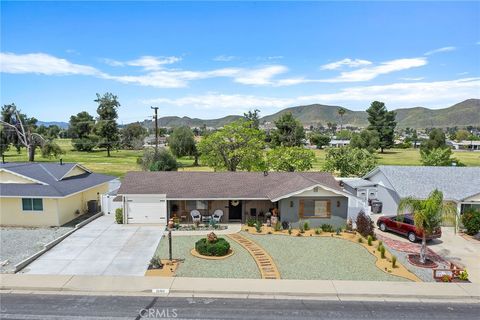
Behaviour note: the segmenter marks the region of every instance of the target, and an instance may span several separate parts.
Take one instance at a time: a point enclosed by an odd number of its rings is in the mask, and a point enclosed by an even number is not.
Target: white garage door
[[[149,203],[141,202],[143,203],[135,202],[128,202],[128,223],[144,223],[167,224],[167,219],[166,200],[160,200],[159,202]]]

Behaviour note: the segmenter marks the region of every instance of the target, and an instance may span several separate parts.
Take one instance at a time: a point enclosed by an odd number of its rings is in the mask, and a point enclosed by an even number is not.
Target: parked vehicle
[[[389,231],[406,236],[410,242],[415,242],[422,239],[423,233],[421,229],[417,228],[414,224],[413,217],[407,214],[408,215],[385,216],[379,217],[377,221],[377,225],[380,230],[384,232]],[[441,229],[437,228],[432,234],[427,236],[426,239],[430,240],[441,237]]]

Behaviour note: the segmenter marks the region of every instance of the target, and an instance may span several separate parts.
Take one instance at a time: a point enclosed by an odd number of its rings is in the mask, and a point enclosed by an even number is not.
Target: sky
[[[207,119],[242,113],[250,109],[260,109],[262,115],[271,114],[286,107],[316,103],[342,106],[354,110],[365,110],[372,100],[384,101],[389,109],[415,107],[444,108],[469,98],[480,98],[480,2],[201,2],[23,2],[1,1],[0,104],[15,103],[22,111],[43,121],[68,121],[70,116],[84,110],[96,114],[95,93],[113,92],[120,100],[119,121],[126,123],[143,120],[153,115],[150,106],[159,106],[159,116],[186,116]]]

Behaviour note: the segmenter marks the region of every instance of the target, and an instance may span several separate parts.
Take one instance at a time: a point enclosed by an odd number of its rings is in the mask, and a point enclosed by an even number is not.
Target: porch
[[[167,210],[168,218],[178,218],[180,223],[193,223],[191,213],[192,210],[197,210],[201,215],[203,220],[208,220],[216,210],[221,210],[223,215],[220,221],[222,223],[243,223],[249,218],[257,218],[264,221],[267,213],[278,207],[278,202],[271,202],[270,200],[256,199],[249,199],[240,200],[234,199],[230,200],[224,199],[212,199],[208,200],[188,199],[171,199],[167,201]]]

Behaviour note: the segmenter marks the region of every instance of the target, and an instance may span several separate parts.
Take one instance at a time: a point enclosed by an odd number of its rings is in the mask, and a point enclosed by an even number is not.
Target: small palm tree
[[[337,111],[337,112],[339,115],[341,120],[340,129],[341,131],[343,127],[343,117],[346,112],[346,111],[347,110],[342,107],[340,107]]]
[[[426,238],[433,233],[436,229],[440,227],[442,222],[446,221],[451,222],[456,222],[456,206],[452,203],[443,201],[443,193],[436,189],[432,192],[431,192],[428,198],[424,200],[420,200],[412,197],[408,197],[401,200],[398,207],[398,214],[402,214],[408,212],[413,215],[414,225],[422,231],[422,244],[420,252],[420,263],[426,263],[426,253],[427,249]]]

